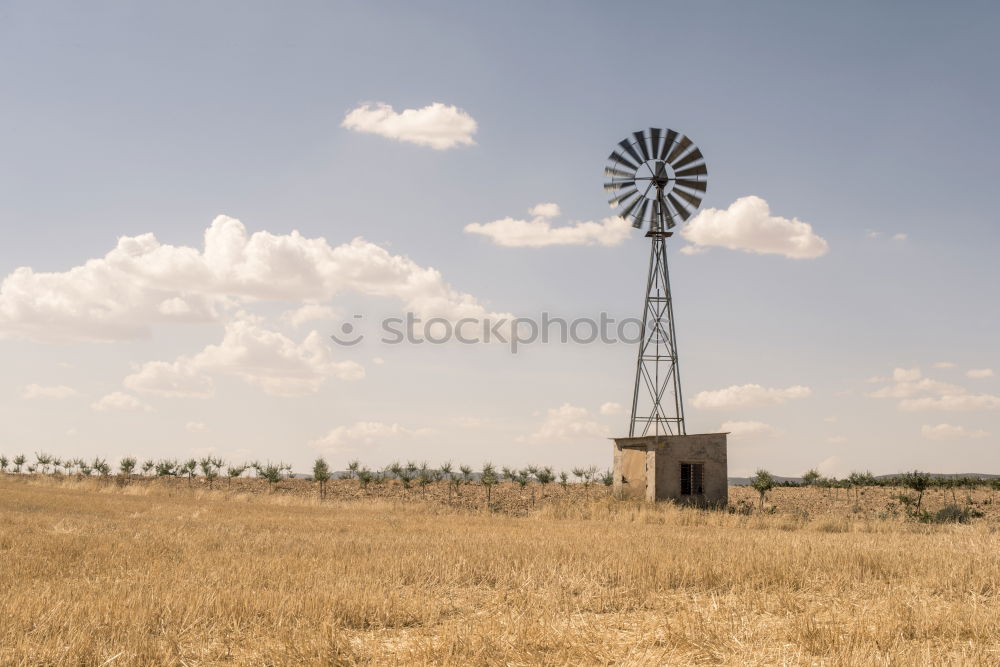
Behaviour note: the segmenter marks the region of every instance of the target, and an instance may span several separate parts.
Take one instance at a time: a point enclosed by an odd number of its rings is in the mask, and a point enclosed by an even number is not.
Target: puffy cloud
[[[978,439],[987,437],[991,434],[983,430],[972,430],[959,426],[944,423],[933,426],[924,424],[921,428],[921,433],[924,438],[938,440],[971,439]]]
[[[827,437],[826,441],[831,444],[840,444],[846,442],[848,439],[844,436],[839,435],[835,436]]]
[[[924,394],[938,395],[959,394],[965,391],[962,387],[928,378],[924,378],[914,381],[898,381],[894,384],[889,385],[869,394],[873,398],[886,398],[905,399]]]
[[[472,296],[455,291],[443,279],[439,271],[419,265],[360,238],[333,248],[324,238],[307,238],[294,231],[283,236],[261,231],[250,235],[239,220],[219,215],[205,232],[204,249],[160,244],[153,234],[120,238],[116,247],[102,258],[92,259],[65,272],[43,273],[21,266],[0,282],[0,337],[19,337],[44,341],[110,341],[148,337],[151,325],[162,322],[202,322],[219,320],[219,314],[243,303],[261,300],[317,303],[346,290],[377,297],[394,297],[420,317],[479,318],[490,315]]]
[[[956,364],[952,362],[940,361],[933,364],[932,363],[932,367],[941,369],[954,367]]]
[[[463,229],[468,233],[478,234],[488,237],[497,245],[508,247],[530,247],[534,248],[557,245],[591,245],[614,246],[619,245],[631,235],[632,229],[627,221],[617,216],[605,218],[600,222],[578,222],[556,227],[552,226],[552,219],[561,213],[558,205],[551,203],[541,203],[529,210],[530,220],[517,219],[509,217],[485,223],[470,223]]]
[[[333,428],[324,436],[308,443],[315,448],[330,453],[349,453],[357,451],[362,446],[372,446],[389,439],[396,439],[422,435],[430,432],[426,429],[413,429],[405,428],[396,423],[390,424],[379,422],[372,422],[358,421],[351,425],[344,425]]]
[[[994,371],[988,367],[983,369],[972,369],[966,372],[965,375],[970,378],[988,378],[994,376]]]
[[[139,393],[168,397],[181,397],[208,398],[214,395],[214,383],[211,377],[204,374],[190,359],[182,358],[174,362],[152,361],[142,364],[136,372],[126,377],[122,383],[125,387]]]
[[[76,396],[80,393],[73,388],[63,385],[44,386],[36,384],[29,384],[22,389],[22,397],[26,399],[37,399],[41,398],[62,399]]]
[[[239,319],[227,324],[223,341],[218,345],[209,345],[193,359],[193,364],[206,371],[234,375],[272,395],[291,396],[315,393],[330,376],[350,381],[364,376],[364,368],[354,361],[337,361],[333,359],[329,342],[316,331],[311,331],[301,343],[296,343],[282,334],[262,328],[256,319]]]
[[[283,334],[262,328],[259,318],[243,314],[226,325],[223,340],[217,345],[210,345],[192,357],[182,357],[173,362],[151,361],[142,365],[137,372],[125,378],[124,385],[135,391],[170,397],[207,397],[213,394],[213,380],[208,374],[213,373],[235,376],[271,395],[292,396],[316,393],[329,377],[352,381],[364,377],[364,367],[353,361],[338,361],[333,358],[331,344],[316,331],[310,332],[302,342],[297,343]]]
[[[561,213],[560,207],[554,203],[540,203],[529,209],[529,214],[536,217],[549,218],[558,217]]]
[[[734,385],[720,390],[699,392],[693,399],[692,403],[694,407],[703,409],[724,408],[757,407],[782,404],[789,400],[805,398],[811,395],[812,391],[809,387],[801,386],[793,386],[785,388],[766,388],[758,384],[747,384],[739,386]]]
[[[419,109],[407,109],[397,113],[390,105],[383,103],[366,103],[348,112],[341,124],[344,128],[425,146],[440,150],[451,148],[460,145],[474,145],[473,135],[477,132],[477,123],[470,114],[454,106],[436,102]]]
[[[204,423],[200,422],[187,422],[185,426],[186,430],[190,432],[201,432],[206,431],[207,427]]]
[[[964,387],[924,377],[919,369],[897,369],[893,372],[892,383],[868,395],[869,397],[881,399],[897,399],[899,409],[906,411],[936,410],[955,411],[992,410],[1000,409],[1000,397],[988,394],[971,394]]]
[[[774,436],[781,432],[772,425],[758,421],[728,421],[722,423],[717,430],[720,432],[728,432],[735,438],[744,438]]]
[[[893,372],[893,380],[896,382],[912,382],[921,379],[922,373],[919,368],[908,369],[896,368]]]
[[[828,252],[828,242],[813,232],[811,224],[795,219],[789,219],[771,215],[768,203],[755,195],[737,199],[727,210],[713,209],[703,210],[681,229],[681,235],[693,245],[681,249],[683,253],[694,254],[709,246],[715,246],[759,254],[776,254],[795,259],[808,259],[820,257]]]
[[[97,401],[91,404],[92,409],[103,412],[112,411],[139,412],[150,412],[152,408],[138,399],[130,395],[119,392],[114,392],[106,395]]]
[[[908,234],[904,233],[898,233],[894,235],[893,234],[892,240],[899,241],[904,241],[908,239]]]
[[[615,415],[624,414],[625,408],[621,404],[614,402],[606,402],[601,405],[599,409],[600,414],[605,415]]]
[[[606,437],[608,431],[607,426],[598,422],[591,420],[588,411],[584,408],[565,403],[561,406],[547,410],[545,417],[538,430],[527,436],[516,438],[521,442],[564,442],[581,438]]]

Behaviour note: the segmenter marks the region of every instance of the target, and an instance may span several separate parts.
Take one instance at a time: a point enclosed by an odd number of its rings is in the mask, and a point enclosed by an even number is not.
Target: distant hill
[[[973,473],[930,473],[932,478],[948,479],[957,478],[994,479],[1000,478],[999,474]],[[729,485],[736,486],[745,486],[749,485],[751,481],[751,477],[729,477],[728,480]],[[788,482],[800,483],[803,481],[801,477],[784,477],[775,475],[774,478],[777,483]],[[896,477],[903,473],[876,475],[875,479],[888,479]]]

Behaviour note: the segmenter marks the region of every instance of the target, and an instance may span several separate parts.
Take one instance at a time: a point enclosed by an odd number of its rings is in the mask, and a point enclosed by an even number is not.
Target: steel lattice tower
[[[651,239],[651,247],[631,414],[629,436],[672,434],[686,435],[669,276],[665,240],[673,234],[663,230],[663,224],[658,224],[645,235]]]
[[[664,435],[686,435],[666,246],[666,241],[677,222],[687,220],[700,205],[707,187],[707,171],[701,151],[686,137],[672,130],[651,129],[638,131],[618,144],[621,150],[612,151],[604,174],[612,179],[604,188],[616,194],[608,203],[613,207],[621,207],[620,216],[631,219],[634,227],[641,228],[647,223],[651,245],[640,340],[633,395],[629,436]]]

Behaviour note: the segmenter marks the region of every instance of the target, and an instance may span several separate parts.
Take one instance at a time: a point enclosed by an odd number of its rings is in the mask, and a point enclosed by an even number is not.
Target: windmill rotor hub
[[[669,185],[672,180],[672,171],[664,161],[657,160],[650,168],[654,174],[652,178],[653,182],[658,189],[662,191]],[[650,166],[648,162],[646,166]]]

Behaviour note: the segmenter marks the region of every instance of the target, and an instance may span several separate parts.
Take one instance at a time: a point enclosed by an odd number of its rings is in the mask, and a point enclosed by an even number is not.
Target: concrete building
[[[682,503],[696,504],[700,506],[724,506],[728,499],[727,433],[712,433],[710,434],[649,436],[614,439],[614,496],[620,499],[643,499],[650,502],[669,499]]]

